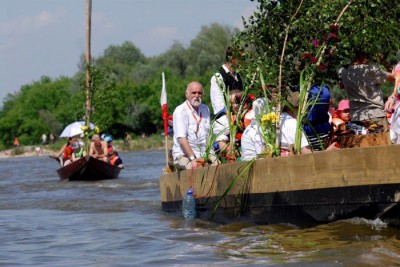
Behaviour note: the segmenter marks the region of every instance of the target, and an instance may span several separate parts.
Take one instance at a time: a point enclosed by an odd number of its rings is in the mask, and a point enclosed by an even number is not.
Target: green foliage
[[[309,0],[305,1],[297,0],[286,1],[268,0],[258,0],[260,5],[257,11],[244,24],[245,30],[239,34],[235,40],[236,46],[246,46],[246,62],[244,67],[249,75],[257,71],[261,71],[269,84],[278,84],[280,60],[283,51],[282,72],[282,80],[284,84],[297,84],[300,73],[306,66],[311,66],[316,74],[315,79],[321,81],[336,82],[338,69],[353,60],[355,50],[363,50],[372,59],[376,59],[377,54],[382,53],[385,60],[392,59],[400,48],[400,44],[397,39],[400,34],[400,27],[398,27],[398,15],[400,11],[400,5],[398,1],[381,0],[377,1],[355,0],[346,1],[338,0],[329,1],[325,0]],[[321,60],[317,62],[318,57],[321,53]],[[344,11],[340,18],[340,11]],[[326,49],[320,50],[325,45]],[[285,33],[288,33],[287,40]]]
[[[332,84],[336,82],[338,68],[351,62],[355,50],[362,49],[371,58],[376,60],[378,52],[391,64],[397,63],[400,55],[398,16],[400,9],[400,1],[378,0],[373,1],[361,0],[291,0],[287,1],[269,0],[258,0],[260,6],[249,19],[244,21],[244,30],[239,33],[235,29],[217,24],[203,27],[187,48],[177,41],[164,53],[158,56],[146,58],[134,44],[128,41],[120,45],[112,45],[105,50],[103,55],[93,60],[92,79],[94,89],[92,118],[102,131],[113,134],[117,139],[125,136],[127,132],[139,135],[143,133],[150,134],[162,130],[162,124],[160,103],[161,83],[161,73],[165,71],[167,86],[169,114],[184,100],[185,87],[191,81],[196,80],[203,84],[205,90],[204,103],[209,105],[209,85],[211,76],[225,60],[225,49],[230,45],[245,49],[245,59],[238,70],[247,82],[248,89],[259,88],[259,78],[256,74],[262,74],[267,84],[278,84],[280,67],[282,67],[282,85],[298,84],[301,71],[307,68],[315,73],[314,82],[323,80]],[[78,63],[80,71],[71,78],[61,77],[54,79],[44,76],[38,81],[22,86],[19,92],[7,96],[0,111],[0,147],[10,147],[16,135],[23,145],[39,144],[42,133],[59,135],[64,127],[74,121],[83,119],[85,113],[84,102],[85,96],[82,92],[86,67],[83,55]],[[343,92],[336,86],[331,86],[337,102],[344,97]],[[388,85],[384,90],[386,95],[393,89]],[[321,61],[314,62],[321,54]],[[344,11],[339,20],[340,11]]]
[[[209,71],[213,71],[219,67],[225,60],[225,54],[226,48],[231,44],[231,38],[235,33],[236,31],[226,26],[222,26],[218,24],[213,24],[210,26],[203,26],[197,37],[192,41],[190,46],[187,51],[188,64],[186,70],[188,75],[194,75],[203,76]]]
[[[28,145],[35,144],[40,142],[40,136],[44,133],[54,132],[60,130],[60,119],[58,116],[59,112],[65,108],[63,104],[69,102],[69,97],[67,89],[70,84],[71,80],[67,78],[63,77],[53,82],[49,77],[42,77],[41,80],[30,85],[24,85],[19,92],[13,95],[9,95],[0,116],[0,138],[4,145],[11,146],[15,137],[18,137],[21,144]]]
[[[217,70],[224,61],[225,51],[235,31],[229,27],[216,24],[203,27],[198,35],[186,49],[181,43],[176,42],[164,53],[155,57],[146,58],[134,44],[128,41],[120,45],[110,45],[100,57],[92,60],[91,72],[93,95],[91,121],[97,125],[102,132],[111,134],[116,138],[123,138],[128,133],[139,135],[143,133],[148,135],[159,132],[163,129],[161,114],[160,97],[162,84],[161,79],[161,73],[165,71],[167,87],[169,113],[172,114],[175,107],[185,100],[184,92],[188,83],[195,80],[203,84],[205,91],[204,103],[209,104],[209,85],[212,74]],[[22,86],[19,92],[7,96],[0,111],[0,147],[11,147],[15,137],[19,138],[20,143],[24,145],[31,145],[41,143],[40,136],[44,133],[58,136],[66,125],[76,121],[85,119],[85,74],[86,68],[85,59],[82,55],[78,64],[79,70],[72,78],[62,77],[55,79],[44,76],[38,81]]]
[[[100,67],[104,67],[108,68],[109,75],[114,75],[117,81],[122,81],[126,79],[134,70],[136,65],[143,64],[146,62],[146,58],[140,51],[132,42],[126,41],[120,46],[112,45],[106,49],[103,56],[95,60],[95,65]]]
[[[245,60],[239,70],[243,73],[247,73],[246,79],[252,86],[252,81],[256,80],[254,74],[259,74],[265,77],[268,84],[278,85],[279,90],[288,86],[299,85],[299,78],[304,105],[300,104],[300,113],[297,128],[302,128],[302,117],[306,116],[305,112],[308,90],[313,84],[319,84],[323,81],[332,84],[337,82],[337,73],[340,68],[354,61],[357,52],[363,52],[370,60],[383,64],[388,61],[392,61],[399,52],[400,44],[397,39],[400,34],[400,27],[398,27],[398,15],[400,11],[400,2],[385,0],[370,1],[364,0],[331,0],[291,0],[287,1],[269,0],[257,0],[260,4],[258,9],[248,21],[244,21],[244,31],[237,35],[234,42],[237,49],[245,45]],[[342,93],[336,90],[339,98],[343,97]],[[299,139],[301,131],[298,131],[297,139]],[[253,83],[256,88],[261,85]]]

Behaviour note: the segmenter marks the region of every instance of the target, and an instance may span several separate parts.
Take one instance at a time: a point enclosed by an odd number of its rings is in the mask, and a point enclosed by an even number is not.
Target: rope
[[[195,169],[191,168],[189,178],[189,188],[192,189],[193,192],[193,170]]]
[[[194,194],[195,196],[195,198],[202,198],[208,196],[210,194],[211,190],[213,187],[216,179],[216,175],[219,167],[221,165],[219,164],[218,164],[215,169],[214,176],[213,174],[212,182],[209,189],[205,195],[200,195]],[[192,177],[190,178],[193,179]],[[191,174],[192,175],[192,171]],[[193,182],[192,180],[191,182]]]

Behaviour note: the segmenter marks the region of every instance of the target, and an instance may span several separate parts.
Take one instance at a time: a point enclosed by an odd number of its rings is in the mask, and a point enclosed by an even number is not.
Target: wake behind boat
[[[298,225],[308,225],[333,222],[338,220],[359,217],[370,219],[380,219],[395,225],[399,225],[400,212],[400,169],[396,160],[400,152],[400,145],[387,145],[383,146],[362,147],[330,151],[325,151],[312,154],[254,160],[254,162],[239,162],[176,172],[168,173],[160,177],[160,189],[162,206],[163,210],[171,212],[180,212],[182,199],[189,187],[193,187],[196,197],[197,214],[199,218],[224,223],[242,221],[260,224],[290,223]]]

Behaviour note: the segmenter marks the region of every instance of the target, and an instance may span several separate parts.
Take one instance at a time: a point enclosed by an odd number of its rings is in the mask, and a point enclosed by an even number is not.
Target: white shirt
[[[400,105],[398,102],[394,113],[392,115],[391,119],[390,136],[392,143],[396,144],[400,144]]]
[[[228,141],[229,139],[230,132],[229,129],[229,123],[227,115],[223,115],[216,120],[214,121],[212,130],[214,135],[216,136],[216,140],[214,141],[223,141],[221,140]]]
[[[253,101],[251,110],[249,113],[249,118],[252,119],[256,119],[259,117],[268,113],[267,106],[267,99],[264,97],[260,97]],[[276,112],[276,107],[271,107],[271,104],[269,100],[268,99],[269,108],[272,112]]]
[[[187,138],[189,144],[196,156],[197,157],[202,157],[205,151],[208,134],[210,126],[210,113],[208,107],[202,103],[199,108],[197,113],[190,104],[189,101],[185,101],[184,103],[178,106],[175,110],[173,114],[173,128],[174,132],[173,139],[174,143],[173,148],[173,158],[176,159],[181,156],[185,156],[178,139],[178,138],[183,137]]]
[[[295,137],[297,120],[294,118],[289,114],[285,112],[283,112],[280,117],[280,121],[281,129],[279,139],[281,149],[285,149],[287,150],[291,144],[295,144]],[[302,148],[309,145],[308,141],[303,131],[302,133],[301,146]]]
[[[257,121],[253,120],[251,124],[246,128],[242,136],[241,142],[242,148],[242,161],[250,160],[255,158],[262,153],[265,148],[265,144],[264,140],[262,136],[262,131]],[[292,116],[285,112],[283,112],[280,117],[280,123],[281,129],[279,139],[281,149],[288,150],[290,145],[295,143],[296,124],[296,120]],[[306,136],[302,132],[301,147],[309,146]]]
[[[252,104],[252,110],[254,113],[255,118],[264,114],[267,114],[267,107],[266,98],[264,97],[260,97],[262,98],[257,98]]]
[[[226,105],[223,91],[221,90],[226,90],[225,85],[221,74],[220,73],[216,73],[212,76],[211,80],[210,95],[211,103],[213,108],[214,114],[216,114],[220,111],[225,108]],[[224,65],[223,64],[222,67],[227,73],[229,72],[228,68]],[[236,73],[234,79],[238,82],[238,77]]]
[[[243,161],[247,161],[251,160],[256,157],[264,151],[265,145],[264,138],[263,140],[261,129],[258,124],[257,121],[253,120],[251,124],[247,127],[243,133],[241,140],[242,153],[242,157],[241,157]]]

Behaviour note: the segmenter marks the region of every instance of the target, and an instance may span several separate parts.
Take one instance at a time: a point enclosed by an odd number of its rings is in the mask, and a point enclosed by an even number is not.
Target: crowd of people
[[[99,134],[94,134],[89,145],[89,150],[88,155],[97,159],[107,162],[120,168],[124,168],[122,160],[118,152],[112,144],[113,138],[109,135],[100,136]],[[66,166],[79,159],[87,155],[85,148],[84,141],[81,136],[75,136],[67,138],[67,143],[63,145],[59,151],[53,155],[56,158],[60,159],[61,166]]]
[[[393,113],[398,95],[398,88],[394,88],[393,92],[385,104],[381,87],[385,81],[394,82],[396,77],[389,68],[385,71],[367,59],[361,51],[357,51],[355,59],[352,64],[338,71],[338,78],[341,88],[345,90],[348,99],[341,100],[336,107],[329,88],[326,84],[315,84],[308,91],[308,102],[313,104],[307,107],[306,123],[302,123],[301,151],[294,151],[295,136],[298,125],[297,120],[300,97],[299,87],[292,87],[282,93],[282,99],[276,99],[277,89],[270,85],[262,89],[259,98],[244,92],[245,87],[240,74],[236,72],[236,65],[240,63],[241,50],[236,56],[229,47],[226,52],[226,61],[211,79],[210,95],[213,114],[210,114],[209,108],[201,102],[204,94],[202,85],[195,81],[188,84],[185,92],[186,100],[174,110],[173,117],[174,144],[172,150],[172,160],[177,170],[196,168],[205,164],[215,165],[222,161],[239,160],[250,160],[260,158],[267,146],[261,126],[260,118],[268,113],[276,112],[274,102],[282,100],[283,106],[279,121],[280,128],[278,137],[280,156],[287,156],[296,153],[306,154],[324,150],[334,150],[341,149],[336,141],[341,136],[349,134],[388,133],[390,129],[387,115]],[[392,138],[393,143],[400,142],[400,126],[396,138]],[[400,111],[393,114],[391,123],[395,126],[394,116],[400,116]]]

